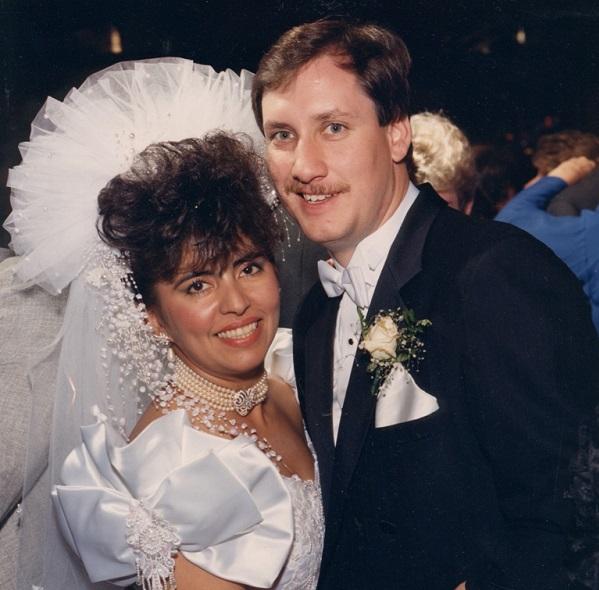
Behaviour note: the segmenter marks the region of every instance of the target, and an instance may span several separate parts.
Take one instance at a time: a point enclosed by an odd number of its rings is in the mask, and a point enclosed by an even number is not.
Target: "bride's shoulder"
[[[286,381],[285,381],[276,375],[268,375],[268,396],[280,406],[291,409],[297,409],[299,413],[299,405],[297,399],[297,395],[294,388]]]

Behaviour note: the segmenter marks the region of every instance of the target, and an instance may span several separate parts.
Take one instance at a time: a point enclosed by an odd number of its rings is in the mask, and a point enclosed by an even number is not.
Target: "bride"
[[[22,146],[23,164],[10,172],[13,212],[7,223],[16,253],[22,255],[16,274],[26,284],[36,283],[55,293],[69,285],[69,299],[57,345],[60,349],[51,445],[50,478],[52,505],[25,496],[21,545],[42,542],[40,563],[24,565],[19,588],[101,588],[106,583],[127,586],[135,582],[148,590],[268,588],[315,589],[322,546],[323,522],[317,474],[293,391],[289,335],[277,334],[279,290],[273,252],[279,236],[272,210],[264,198],[269,188],[250,139],[261,142],[251,111],[247,73],[220,72],[181,59],[122,63],[91,77],[61,103],[50,98],[33,124],[31,141]],[[45,518],[43,535],[33,540],[29,527],[34,515]]]

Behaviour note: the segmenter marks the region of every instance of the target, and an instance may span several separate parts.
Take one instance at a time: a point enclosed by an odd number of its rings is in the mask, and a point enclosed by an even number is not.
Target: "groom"
[[[267,163],[282,201],[310,238],[326,247],[333,260],[320,264],[321,281],[307,295],[295,319],[295,365],[302,410],[318,456],[326,519],[326,536],[319,588],[435,590],[563,590],[569,586],[564,566],[572,508],[565,496],[569,484],[568,465],[577,448],[577,429],[597,401],[599,356],[587,305],[575,279],[550,251],[520,231],[503,224],[475,222],[448,207],[427,184],[416,189],[405,170],[410,148],[407,76],[411,61],[403,41],[382,27],[324,20],[288,30],[263,58],[254,83],[254,111],[267,139]],[[379,311],[388,315],[387,333],[394,332],[393,311],[405,307],[432,324],[415,337],[423,344],[419,366],[403,374],[381,393],[366,370],[372,357],[359,345],[361,334],[357,306],[367,310],[367,324]]]

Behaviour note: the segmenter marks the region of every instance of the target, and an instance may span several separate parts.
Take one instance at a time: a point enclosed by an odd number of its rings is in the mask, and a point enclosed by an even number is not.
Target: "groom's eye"
[[[331,132],[336,134],[341,132],[344,128],[343,124],[337,123],[331,123],[328,127],[328,128]]]
[[[276,131],[270,135],[270,140],[273,141],[287,141],[292,138],[292,134],[290,131],[286,130],[280,130]]]

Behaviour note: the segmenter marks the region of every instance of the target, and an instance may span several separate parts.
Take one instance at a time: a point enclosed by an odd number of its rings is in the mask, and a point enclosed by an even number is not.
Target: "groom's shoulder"
[[[490,247],[505,240],[517,239],[527,242],[539,242],[526,232],[508,223],[492,220],[474,218],[448,207],[441,211],[431,229],[433,233],[452,235],[457,240],[464,241],[473,244]]]
[[[486,261],[508,259],[524,263],[530,259],[539,263],[562,264],[554,253],[544,244],[526,232],[510,224],[492,220],[474,219],[447,207],[437,217],[430,229],[425,248],[425,257],[431,260],[453,260],[454,264],[460,266],[482,263]]]
[[[565,299],[576,301],[582,296],[582,290],[579,282],[565,263],[547,246],[523,230],[503,222],[472,219],[455,211],[447,209],[440,213],[431,227],[427,237],[423,255],[423,267],[429,269],[439,284],[453,284],[464,292],[476,292],[489,289],[491,285],[504,289],[509,285],[520,290],[543,292],[550,286],[556,297],[560,292]]]
[[[510,256],[514,254],[525,259],[529,256],[552,260],[556,256],[543,244],[526,232],[510,224],[491,220],[473,218],[451,208],[446,204],[430,185],[419,185],[420,193],[409,214],[409,221],[406,225],[401,242],[404,251],[418,252],[418,247],[406,247],[410,242],[417,243],[422,240],[421,260],[426,268],[452,274],[463,268],[496,257]]]

